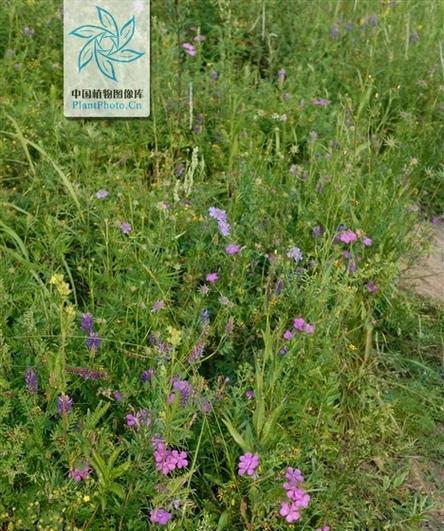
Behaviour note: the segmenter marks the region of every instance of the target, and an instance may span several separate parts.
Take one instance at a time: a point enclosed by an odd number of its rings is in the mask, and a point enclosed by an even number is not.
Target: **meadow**
[[[428,227],[443,215],[444,59],[444,3],[440,0],[152,0],[152,109],[150,119],[67,120],[63,115],[62,3],[56,0],[1,0],[0,11],[0,526],[1,530],[119,530],[170,529],[192,531],[278,530],[349,531],[442,529],[444,430],[443,306],[399,287],[400,270],[428,250]]]

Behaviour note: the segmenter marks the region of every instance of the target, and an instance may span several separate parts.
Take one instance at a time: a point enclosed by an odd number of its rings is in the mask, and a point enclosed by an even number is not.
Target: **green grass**
[[[418,529],[428,519],[439,529],[439,473],[444,451],[442,387],[443,308],[397,289],[401,260],[415,255],[427,242],[417,241],[415,225],[441,213],[444,199],[442,153],[444,97],[443,2],[312,1],[214,0],[152,1],[152,117],[148,120],[66,120],[62,108],[62,24],[59,1],[4,0],[0,13],[0,525],[4,529],[148,529],[150,510],[160,506],[173,513],[170,530],[274,530],[292,528],[278,513],[284,497],[283,472],[287,466],[301,468],[311,500],[293,529],[314,530],[328,524],[334,530]],[[188,466],[165,477],[155,469],[151,439],[155,434],[188,454]],[[90,311],[102,342],[98,351],[87,350],[79,319]],[[339,244],[334,240],[341,224],[373,239],[372,246]],[[247,450],[261,455],[257,477],[238,477],[238,459]],[[174,376],[189,382],[193,390],[190,402],[168,401]],[[281,337],[299,315],[315,325],[314,334],[298,334],[288,343]],[[152,425],[136,430],[126,427],[126,415],[143,408],[151,413]],[[223,237],[207,210],[213,206],[226,210],[231,229],[230,237]],[[178,47],[199,32],[207,36],[193,59]],[[83,461],[92,467],[90,478],[76,483],[67,472]],[[25,387],[24,371],[31,366],[39,375],[39,392],[30,394]],[[107,372],[105,379],[84,381],[74,370],[82,367]],[[57,398],[63,393],[73,398],[74,407],[68,415],[57,414]],[[302,249],[303,259],[297,266],[286,254],[294,245]],[[193,83],[193,129],[189,127],[188,86]],[[218,271],[219,279],[204,292],[206,274]],[[204,345],[203,355],[192,364],[187,360],[196,347]],[[242,251],[230,257],[224,247],[233,241]],[[155,374],[148,383],[140,382],[141,372],[152,368]],[[124,236],[118,225],[129,221],[133,232]],[[314,97],[332,101],[327,107],[313,105]],[[104,201],[94,197],[99,188],[110,192]],[[163,310],[150,311],[157,299],[166,302]],[[286,80],[278,83],[278,69],[286,68]],[[369,281],[378,284],[377,293],[367,291]],[[33,38],[23,33],[25,25],[35,30]],[[337,39],[332,38],[331,27],[339,27]]]

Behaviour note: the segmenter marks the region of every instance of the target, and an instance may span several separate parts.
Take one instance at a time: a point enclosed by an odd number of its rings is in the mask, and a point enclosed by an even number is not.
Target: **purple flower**
[[[346,244],[349,244],[357,240],[357,234],[353,231],[349,229],[345,230],[343,230],[338,234],[337,239],[342,242]]]
[[[83,464],[82,468],[73,468],[69,470],[68,475],[70,477],[76,481],[77,482],[78,482],[85,479],[90,475],[92,471],[91,467],[87,464]]]
[[[122,399],[122,395],[120,391],[116,390],[117,391],[114,391],[113,395],[115,400],[117,401],[121,401]]]
[[[151,426],[152,420],[150,413],[145,409],[140,409],[134,414],[130,413],[126,415],[126,421],[127,427],[134,428],[138,428],[141,426]]]
[[[107,372],[105,371],[96,370],[87,368],[70,368],[69,367],[68,372],[79,375],[82,379],[87,380],[97,380],[108,377],[107,376]]]
[[[362,238],[362,242],[364,246],[368,247],[372,245],[373,243],[372,239],[371,239],[366,236]]]
[[[101,343],[101,339],[98,334],[98,333],[94,332],[90,332],[90,333],[85,342],[87,348],[91,351],[96,352],[100,347]]]
[[[301,251],[298,247],[295,246],[287,252],[287,256],[288,258],[292,258],[296,263],[300,262],[303,258],[303,255]]]
[[[157,508],[151,511],[150,512],[150,519],[151,523],[156,524],[163,525],[167,525],[170,520],[171,520],[172,516],[172,514],[162,508]]]
[[[132,232],[132,228],[131,224],[125,221],[120,224],[120,229],[123,234],[128,235]]]
[[[205,308],[200,312],[199,319],[199,320],[204,327],[209,325],[210,320],[210,314],[208,309],[206,308]]]
[[[97,199],[102,200],[108,197],[109,196],[109,192],[107,190],[101,189],[97,191],[95,195]]]
[[[306,323],[304,319],[300,317],[294,319],[293,324],[294,328],[299,331],[303,331]]]
[[[304,478],[301,472],[298,468],[287,467],[285,474],[286,479],[293,484],[296,484],[304,481]],[[286,484],[284,484],[284,488],[286,488]]]
[[[330,100],[322,98],[316,98],[312,99],[312,105],[322,106],[324,107],[329,105],[331,102]]]
[[[63,394],[58,397],[57,403],[58,411],[60,415],[67,415],[72,410],[73,402],[72,398],[68,396]]]
[[[330,531],[330,526],[326,525],[326,526],[321,527],[323,528],[317,528],[316,531]]]
[[[338,26],[334,25],[330,30],[330,36],[332,40],[336,40],[338,38],[340,31]]]
[[[372,281],[369,281],[366,286],[369,293],[374,293],[378,292],[379,289],[376,283]]]
[[[205,36],[200,34],[196,35],[193,39],[194,41],[199,42],[203,42],[205,40]]]
[[[36,372],[33,368],[27,368],[25,371],[25,383],[27,390],[31,393],[36,393],[38,390],[38,376]]]
[[[353,273],[357,270],[357,265],[355,261],[354,260],[350,260],[347,267],[348,272]]]
[[[225,326],[225,332],[227,335],[231,335],[233,333],[234,329],[234,321],[233,317],[229,317],[229,318]]]
[[[150,380],[154,375],[154,369],[150,368],[150,369],[143,371],[140,376],[140,380],[144,383]]]
[[[252,476],[255,474],[256,470],[259,465],[260,459],[259,455],[248,452],[241,456],[240,456],[238,468],[238,476],[242,476],[246,474]]]
[[[91,333],[93,330],[93,317],[91,313],[86,313],[82,315],[81,324],[81,328],[83,332],[87,333]]]
[[[154,302],[151,309],[151,313],[155,313],[159,311],[165,307],[165,302],[162,300],[158,300]]]
[[[184,49],[187,54],[193,57],[197,54],[196,48],[191,44],[187,42],[186,42],[181,45],[181,47]]]
[[[282,502],[281,507],[279,512],[281,516],[285,517],[285,518],[288,523],[292,523],[300,519],[300,513],[298,512],[298,508],[295,504],[287,502]]]
[[[319,226],[315,226],[312,230],[312,236],[313,238],[317,238],[321,236],[323,236],[322,235],[324,231],[322,227],[318,225]]]
[[[308,334],[310,335],[314,333],[315,327],[313,324],[305,323],[304,327],[304,331]]]
[[[176,468],[180,469],[185,467],[188,466],[187,454],[188,453],[184,451],[172,450],[171,452],[171,456],[170,460],[175,464]]]
[[[154,458],[156,465],[156,469],[164,475],[168,475],[177,468],[178,469],[185,468],[188,464],[188,456],[186,451],[170,450],[162,439],[153,437],[152,442],[154,449]]]
[[[173,377],[172,382],[173,392],[169,396],[167,401],[171,404],[175,400],[177,395],[181,396],[180,397],[180,402],[182,407],[184,407],[188,404],[191,394],[192,388],[188,381],[184,380],[181,380],[177,377]]]
[[[255,394],[253,390],[251,389],[247,389],[245,393],[245,397],[249,400],[252,400],[255,396]]]
[[[291,340],[293,338],[293,334],[290,330],[286,330],[283,335],[284,339],[287,340]]]
[[[223,210],[215,207],[210,207],[208,212],[210,217],[220,222],[226,222],[227,218],[226,211]]]
[[[232,256],[240,252],[240,248],[239,245],[233,243],[229,243],[225,248],[225,252],[226,251],[228,255]]]
[[[214,273],[208,273],[206,276],[206,280],[211,283],[213,283],[217,281],[219,277],[217,272],[212,272]]]

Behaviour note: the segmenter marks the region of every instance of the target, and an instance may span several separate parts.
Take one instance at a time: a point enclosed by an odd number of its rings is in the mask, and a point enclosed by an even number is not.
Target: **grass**
[[[0,523],[4,529],[149,529],[151,511],[161,507],[171,513],[170,530],[317,529],[328,525],[333,530],[421,529],[426,521],[439,530],[439,480],[443,456],[442,353],[443,307],[397,289],[401,262],[424,248],[414,227],[441,212],[444,197],[441,141],[443,134],[443,3],[427,2],[216,0],[152,2],[152,117],[148,120],[66,120],[62,111],[62,23],[58,1],[5,0],[0,11],[0,180]],[[279,514],[286,466],[301,469],[311,501],[292,525]],[[188,465],[165,476],[155,469],[152,436],[161,437],[170,448],[187,452]],[[238,476],[239,457],[246,452],[258,453],[261,462],[255,476]],[[91,312],[101,347],[87,348],[80,318]],[[232,232],[225,238],[209,213],[210,206],[225,210]],[[179,47],[199,32],[207,37],[191,58]],[[146,409],[152,417],[150,426],[129,427],[128,417]],[[298,316],[315,325],[314,333],[298,333],[291,325]],[[38,376],[38,392],[25,385],[24,371],[32,368]],[[74,408],[67,414],[58,414],[58,398],[71,396]],[[360,237],[350,245],[336,241],[347,227]],[[67,473],[90,466],[90,476],[76,483]],[[298,264],[287,253],[296,245],[303,253]],[[100,379],[86,379],[83,369],[100,371]],[[224,247],[235,242],[241,251],[231,256]],[[219,273],[216,283],[205,281],[211,272]],[[94,194],[103,188],[110,193],[104,200]],[[123,221],[132,225],[128,235],[121,231]],[[328,105],[313,104],[315,97],[331,101]],[[144,383],[140,376],[149,369],[153,375]],[[293,330],[293,339],[283,339],[285,330]],[[189,86],[193,95],[190,125]],[[176,386],[191,390],[188,399]]]

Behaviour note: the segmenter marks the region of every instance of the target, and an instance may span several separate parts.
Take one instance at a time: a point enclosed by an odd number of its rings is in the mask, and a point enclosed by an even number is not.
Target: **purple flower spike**
[[[241,456],[239,460],[238,471],[238,476],[242,476],[246,474],[252,477],[255,473],[260,461],[260,455],[254,454],[248,452]]]
[[[300,262],[303,258],[303,255],[301,251],[298,247],[294,246],[296,247],[291,248],[287,253],[287,257],[293,259],[296,263]]]
[[[66,415],[71,412],[73,404],[73,399],[66,395],[60,395],[58,398],[57,403],[58,411],[60,415]]]
[[[38,377],[36,371],[32,368],[27,368],[25,372],[25,383],[27,390],[31,393],[37,393],[38,389]]]
[[[94,322],[93,321],[93,317],[91,313],[86,313],[82,315],[81,323],[81,327],[82,331],[89,334],[93,331],[93,326]]]
[[[85,342],[87,348],[91,351],[95,352],[99,349],[101,344],[101,340],[97,332],[90,332],[89,336],[88,337]]]

